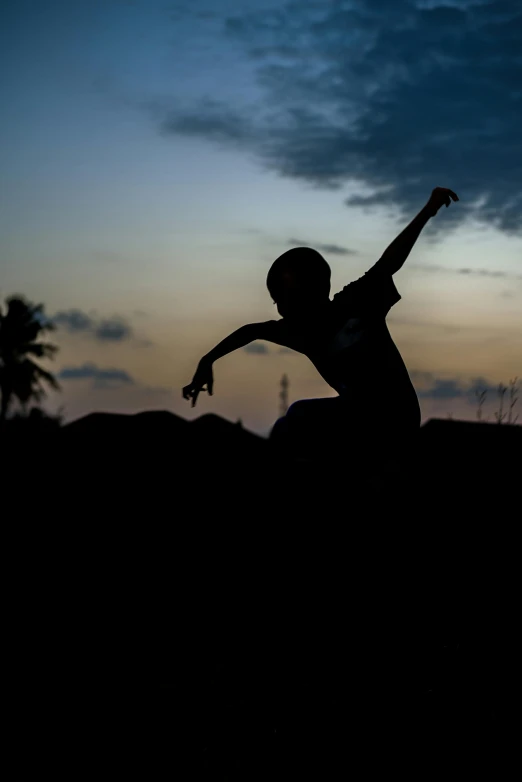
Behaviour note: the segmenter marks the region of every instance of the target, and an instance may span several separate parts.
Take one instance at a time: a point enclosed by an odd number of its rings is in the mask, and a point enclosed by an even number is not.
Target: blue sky
[[[449,186],[461,199],[430,222],[395,281],[403,298],[390,313],[388,323],[421,397],[423,415],[475,416],[474,390],[478,383],[492,389],[522,372],[522,10],[518,1],[433,3],[408,1],[280,2],[216,0],[194,3],[109,0],[45,1],[3,2],[0,30],[0,88],[3,110],[0,131],[0,297],[19,291],[44,304],[59,326],[54,336],[61,349],[52,368],[62,376],[63,393],[49,398],[51,410],[63,405],[68,419],[97,409],[131,411],[160,407],[191,417],[211,410],[265,433],[277,415],[279,381],[284,371],[290,377],[290,399],[333,394],[307,359],[269,344],[228,356],[215,365],[215,396],[201,396],[194,411],[180,396],[201,355],[242,323],[278,317],[264,284],[270,263],[292,245],[305,244],[319,249],[332,266],[332,294],[365,272],[424,204],[434,186]]]

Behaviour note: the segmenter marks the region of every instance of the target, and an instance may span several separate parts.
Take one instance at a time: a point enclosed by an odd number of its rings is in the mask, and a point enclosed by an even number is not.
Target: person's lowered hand
[[[193,378],[192,382],[183,388],[183,399],[192,399],[192,408],[196,405],[197,398],[200,392],[206,390],[211,396],[213,393],[213,366],[211,362],[203,358],[199,363]]]

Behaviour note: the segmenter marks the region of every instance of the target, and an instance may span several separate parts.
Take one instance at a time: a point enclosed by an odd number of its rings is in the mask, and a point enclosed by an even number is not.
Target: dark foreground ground
[[[216,452],[193,454],[184,462],[174,450],[146,460],[131,453],[84,454],[60,451],[30,478],[22,460],[4,467],[3,512],[5,535],[6,607],[4,680],[9,721],[8,742],[21,781],[46,773],[56,779],[109,778],[241,780],[370,778],[395,775],[414,779],[486,776],[503,779],[517,736],[518,598],[518,471],[509,465],[481,477],[473,465],[457,475],[441,451],[388,486],[369,485],[347,465],[334,475],[329,465],[276,465],[264,453],[254,460],[220,460]]]

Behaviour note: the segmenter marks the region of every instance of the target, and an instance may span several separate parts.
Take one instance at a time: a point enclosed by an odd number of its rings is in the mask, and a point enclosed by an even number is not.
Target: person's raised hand
[[[432,216],[435,216],[441,206],[445,204],[447,208],[453,199],[453,201],[458,201],[459,199],[455,192],[454,192],[448,188],[435,187],[428,201],[427,206]]]
[[[192,399],[192,408],[196,405],[197,398],[200,392],[206,390],[211,396],[213,393],[213,370],[212,363],[202,359],[199,363],[195,374],[191,383],[184,387],[182,393],[184,399]]]

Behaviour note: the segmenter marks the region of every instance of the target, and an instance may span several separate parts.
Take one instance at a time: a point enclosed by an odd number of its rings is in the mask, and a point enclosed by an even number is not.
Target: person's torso
[[[304,324],[285,323],[284,331],[289,347],[308,356],[327,383],[341,395],[354,401],[376,402],[418,406],[417,397],[404,362],[388,330],[385,319],[353,314],[347,318],[346,313],[331,306],[317,318],[312,318]]]

